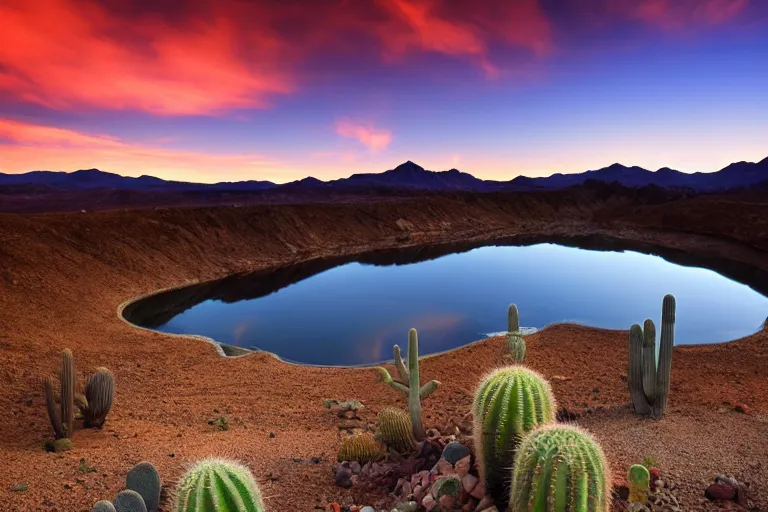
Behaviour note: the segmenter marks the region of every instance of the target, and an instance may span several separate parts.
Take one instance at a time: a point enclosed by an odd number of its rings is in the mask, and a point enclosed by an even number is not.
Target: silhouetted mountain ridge
[[[266,191],[273,190],[286,192],[309,191],[323,191],[342,192],[369,189],[399,189],[433,191],[466,191],[483,192],[506,191],[547,190],[560,189],[584,184],[588,179],[609,183],[616,182],[627,187],[637,188],[652,185],[670,189],[683,188],[699,191],[715,191],[756,186],[768,180],[768,157],[756,163],[743,161],[730,164],[717,172],[705,173],[701,172],[685,173],[666,167],[653,171],[636,166],[628,167],[617,162],[601,169],[570,174],[556,173],[546,177],[518,176],[509,181],[483,180],[454,168],[446,171],[429,171],[410,160],[382,173],[358,173],[345,178],[325,182],[313,177],[282,184],[256,180],[205,184],[164,180],[153,176],[127,177],[95,169],[85,169],[72,172],[34,171],[22,174],[0,174],[0,187],[47,187],[57,190],[80,190],[99,189],[169,191],[214,191],[223,192]]]

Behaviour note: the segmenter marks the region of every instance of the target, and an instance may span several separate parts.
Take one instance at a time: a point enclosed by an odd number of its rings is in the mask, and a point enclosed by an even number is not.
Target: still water
[[[569,322],[614,329],[628,329],[630,325],[651,317],[659,328],[662,296],[669,292],[677,298],[676,344],[710,343],[735,339],[755,332],[768,314],[768,299],[747,286],[731,280],[711,270],[673,264],[657,256],[632,252],[604,252],[544,243],[530,246],[487,246],[411,264],[381,265],[347,262],[302,278],[308,272],[296,271],[271,288],[263,284],[274,277],[266,273],[257,280],[221,282],[215,290],[189,291],[179,307],[166,305],[151,327],[164,332],[205,335],[223,343],[273,352],[286,360],[321,365],[346,365],[369,364],[391,358],[392,344],[407,345],[407,330],[413,326],[418,330],[422,355],[454,348],[506,329],[506,313],[509,302],[518,304],[521,326],[539,328],[555,322]]]

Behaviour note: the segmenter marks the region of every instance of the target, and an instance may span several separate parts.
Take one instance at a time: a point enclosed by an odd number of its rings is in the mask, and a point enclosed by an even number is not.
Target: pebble
[[[452,465],[454,465],[459,461],[464,458],[470,456],[470,452],[468,448],[459,442],[455,441],[447,444],[443,450],[441,458],[447,461]]]

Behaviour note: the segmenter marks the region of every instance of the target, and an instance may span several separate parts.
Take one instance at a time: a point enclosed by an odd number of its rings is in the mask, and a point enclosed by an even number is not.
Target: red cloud
[[[75,168],[96,167],[128,175],[151,174],[160,174],[172,179],[210,179],[212,170],[226,170],[229,176],[239,176],[246,179],[254,179],[254,172],[277,172],[281,171],[276,163],[261,155],[253,154],[214,154],[165,148],[158,146],[136,143],[105,135],[88,134],[72,130],[27,123],[0,118],[0,139],[11,143],[0,144],[0,172],[23,172],[34,169],[71,170]]]
[[[628,17],[642,20],[667,29],[675,29],[688,26],[720,24],[729,21],[746,9],[749,4],[749,0],[628,0],[621,2],[610,2],[609,12],[617,12]]]
[[[371,126],[366,126],[348,121],[342,120],[337,122],[335,127],[336,133],[344,137],[355,139],[373,151],[377,151],[386,148],[390,143],[392,139],[392,135],[390,131],[386,130],[377,130]]]

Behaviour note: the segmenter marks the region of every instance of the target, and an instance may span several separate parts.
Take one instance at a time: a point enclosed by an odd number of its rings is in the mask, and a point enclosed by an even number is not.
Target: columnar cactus
[[[65,349],[62,354],[61,385],[61,401],[60,405],[61,411],[61,419],[66,437],[71,437],[74,427],[74,419],[75,415],[74,406],[75,387],[76,383],[75,371],[72,351],[69,349]]]
[[[672,352],[674,344],[675,298],[671,295],[666,295],[663,300],[662,311],[662,328],[658,364],[656,362],[655,326],[649,318],[644,323],[643,329],[637,323],[630,328],[630,350],[628,380],[629,388],[635,412],[639,414],[660,417],[664,415],[668,399],[670,380]]]
[[[62,353],[62,365],[60,375],[60,391],[61,389],[60,401],[58,410],[55,401],[54,382],[52,378],[48,377],[43,379],[43,387],[47,411],[57,439],[70,438],[74,429],[74,423],[75,371],[72,353],[70,349],[65,349]]]
[[[345,438],[336,460],[340,462],[347,461],[356,461],[361,463],[381,461],[386,455],[385,447],[377,441],[373,435],[365,433]]]
[[[155,512],[158,510],[162,485],[159,474],[155,467],[149,462],[141,462],[129,471],[126,477],[126,489],[135,491],[140,494],[146,506],[148,512]]]
[[[413,442],[411,421],[409,415],[403,411],[399,409],[391,407],[386,407],[378,414],[378,438],[384,443],[398,451],[405,451],[413,448]]]
[[[184,476],[178,485],[176,502],[174,506],[174,512],[202,512],[206,511],[229,512],[264,512],[264,507],[260,491],[250,471],[244,466],[235,462],[219,459],[206,459],[199,462],[188,472]]]
[[[531,510],[538,512],[609,512],[611,497],[609,493],[610,471],[601,447],[588,433],[574,426],[552,424],[538,428],[524,437],[519,447],[513,471],[511,493],[508,505],[508,512]]]
[[[508,321],[507,344],[507,351],[516,363],[522,363],[525,357],[526,347],[525,341],[520,333],[518,308],[515,304],[511,304],[508,309]]]
[[[378,368],[383,381],[392,387],[405,393],[409,398],[409,408],[414,440],[421,441],[427,437],[422,420],[421,398],[425,398],[434,392],[440,384],[437,380],[430,381],[422,386],[420,384],[418,346],[418,335],[416,329],[410,329],[408,340],[408,368],[404,363],[400,354],[400,349],[398,345],[393,346],[397,376],[396,380],[392,378],[388,371],[382,367]]]
[[[647,501],[650,482],[650,474],[648,469],[644,466],[635,464],[630,467],[627,478],[629,489],[629,494],[628,501],[631,503],[636,502],[644,505]]]
[[[556,415],[556,404],[549,383],[537,373],[522,366],[511,366],[493,371],[483,379],[476,391],[472,410],[474,422],[475,449],[481,476],[484,481],[486,490],[498,504],[506,503],[509,488],[510,472],[515,456],[515,451],[523,435],[537,426],[553,422]]]
[[[91,427],[101,428],[105,421],[106,417],[112,406],[114,391],[114,375],[107,369],[100,366],[90,378],[85,389],[85,396],[87,404],[84,410],[84,425],[86,428]]]

